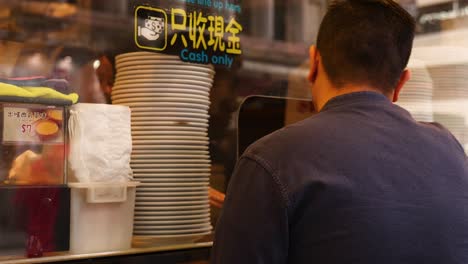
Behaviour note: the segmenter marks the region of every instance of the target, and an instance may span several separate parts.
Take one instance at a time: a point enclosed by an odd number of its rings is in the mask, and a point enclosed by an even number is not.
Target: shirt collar
[[[342,95],[337,96],[329,100],[322,109],[321,111],[323,111],[340,106],[354,103],[359,102],[383,103],[387,102],[388,103],[390,102],[388,98],[384,95],[380,93],[371,91],[363,91],[359,92],[355,92],[349,93]]]

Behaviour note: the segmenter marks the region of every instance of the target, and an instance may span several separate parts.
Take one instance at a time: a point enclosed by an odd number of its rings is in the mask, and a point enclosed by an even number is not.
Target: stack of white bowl
[[[433,83],[429,73],[424,62],[416,60],[410,60],[408,67],[411,71],[411,78],[402,89],[398,100],[397,104],[409,111],[413,117],[418,121],[427,122],[433,122],[434,118],[433,113]]]
[[[132,128],[133,148],[131,164],[135,179],[143,184],[137,188],[134,228],[134,235],[142,239],[151,239],[158,242],[188,241],[211,232],[208,188],[211,165],[209,151],[208,125],[210,101],[209,97],[214,75],[214,69],[208,65],[190,64],[182,61],[176,56],[143,52],[134,52],[118,55],[116,59],[117,76],[112,93],[112,103],[130,106],[132,113]]]
[[[432,79],[434,87],[434,93],[433,97],[434,103],[434,117],[435,121],[440,123],[450,130],[463,146],[468,144],[467,138],[465,136],[467,128],[468,112],[468,49],[462,47],[442,46],[415,48],[412,56],[425,62]]]

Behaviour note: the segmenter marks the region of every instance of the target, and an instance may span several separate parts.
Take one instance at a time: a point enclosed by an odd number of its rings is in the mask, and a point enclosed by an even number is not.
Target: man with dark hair
[[[310,77],[313,101],[319,113],[305,120],[266,136],[248,148],[238,162],[229,186],[222,215],[217,226],[211,263],[230,264],[263,263],[267,264],[286,263],[374,263],[442,264],[468,263],[468,169],[465,151],[449,132],[438,124],[417,123],[407,111],[392,103],[398,99],[398,94],[410,75],[406,67],[411,51],[415,25],[411,16],[391,0],[350,0],[332,3],[322,23],[317,40],[317,46],[310,49]]]

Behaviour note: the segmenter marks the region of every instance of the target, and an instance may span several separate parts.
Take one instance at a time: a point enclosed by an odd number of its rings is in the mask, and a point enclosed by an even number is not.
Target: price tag
[[[16,105],[12,106],[5,106],[3,109],[3,143],[35,143],[39,144],[48,143],[63,143],[63,108],[37,108],[27,107],[20,105]]]

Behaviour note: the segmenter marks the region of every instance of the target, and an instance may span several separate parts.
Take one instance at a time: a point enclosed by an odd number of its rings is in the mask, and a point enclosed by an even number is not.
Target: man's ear
[[[309,72],[308,79],[310,83],[314,83],[317,77],[318,67],[318,53],[315,45],[312,45],[309,49],[309,59],[310,67]]]
[[[399,97],[399,95],[403,87],[406,83],[411,77],[411,73],[409,69],[405,69],[401,75],[398,83],[394,90],[393,98],[393,102],[397,102]]]

